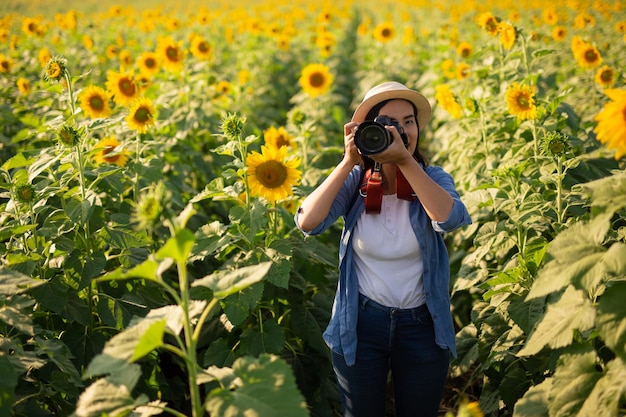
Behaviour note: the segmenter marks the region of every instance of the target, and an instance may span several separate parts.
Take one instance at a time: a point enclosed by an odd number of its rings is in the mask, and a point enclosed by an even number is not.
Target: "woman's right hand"
[[[344,125],[344,159],[346,159],[352,163],[352,165],[356,165],[363,162],[362,157],[355,143],[354,139],[357,128],[360,123],[354,122],[349,122]]]

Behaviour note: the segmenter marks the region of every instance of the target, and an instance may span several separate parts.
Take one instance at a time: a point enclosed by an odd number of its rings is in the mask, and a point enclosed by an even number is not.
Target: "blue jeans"
[[[449,362],[449,350],[440,348],[435,342],[434,329],[432,319],[426,305],[411,309],[397,309],[384,306],[360,294],[359,316],[357,328],[358,340],[355,366],[347,366],[343,356],[332,351],[332,359],[345,412],[344,417],[385,417],[387,384],[390,370],[394,393],[395,417],[408,417],[437,416],[448,372]]]

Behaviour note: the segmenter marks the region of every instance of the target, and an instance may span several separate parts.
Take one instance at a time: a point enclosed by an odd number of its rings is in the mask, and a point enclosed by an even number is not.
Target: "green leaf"
[[[547,252],[550,259],[540,271],[527,296],[527,300],[544,296],[562,289],[571,284],[579,288],[589,288],[600,282],[604,276],[605,269],[605,262],[612,262],[611,260],[603,261],[607,250],[601,245],[610,227],[610,216],[604,215],[595,218],[589,223],[579,222],[559,234],[550,244]],[[614,257],[610,253],[609,258]]]
[[[282,352],[285,344],[285,335],[283,330],[272,318],[264,321],[261,329],[252,328],[248,328],[243,331],[240,338],[241,344],[241,348],[244,354],[256,357],[263,353],[273,353],[278,354]]]
[[[276,356],[264,354],[257,359],[246,357],[237,359],[233,366],[234,373],[240,378],[240,385],[232,390],[228,388],[213,390],[208,396],[205,403],[205,408],[210,415],[236,417],[245,417],[253,415],[267,417],[304,417],[309,415],[303,396],[298,390],[291,368],[282,360]]]
[[[130,360],[132,362],[136,361],[149,353],[163,345],[163,337],[165,332],[166,320],[160,320],[150,324],[147,330],[140,337]]]
[[[457,358],[452,363],[452,367],[450,371],[450,377],[455,378],[469,371],[478,359],[478,344],[477,331],[474,324],[470,323],[461,329],[456,335]]]
[[[80,374],[72,361],[74,357],[67,345],[60,340],[56,339],[43,339],[36,336],[35,340],[41,351],[47,355],[51,362],[53,362],[63,374],[66,381],[67,382],[75,387],[81,387],[82,385]]]
[[[538,353],[543,347],[548,346],[552,348],[557,348],[564,347],[572,343],[575,330],[583,332],[593,328],[595,319],[595,309],[589,300],[584,297],[584,293],[570,286],[566,290],[558,301],[553,304],[548,305],[545,315],[528,339],[525,346],[518,353],[519,356],[528,356]]]
[[[623,171],[618,174],[612,175],[580,185],[583,190],[591,194],[591,203],[592,207],[600,207],[605,212],[611,215],[621,209],[626,207],[626,173]]]
[[[32,307],[36,301],[29,297],[16,295],[11,297],[5,301],[4,305],[0,305],[0,320],[10,326],[11,326],[25,334],[30,336],[34,336],[34,329],[32,319]]]
[[[9,295],[21,294],[35,287],[45,284],[47,281],[37,280],[33,279],[26,275],[8,268],[0,268],[0,294]]]
[[[562,355],[560,359],[562,362],[556,369],[553,379],[553,389],[550,394],[549,399],[549,406],[550,416],[561,417],[577,415],[578,411],[601,375],[596,369],[596,352],[589,346],[577,347],[572,353]]]
[[[193,247],[195,238],[193,233],[187,229],[181,229],[176,234],[176,235],[169,239],[165,244],[156,254],[156,259],[163,260],[161,259],[171,258],[180,264],[185,264],[188,257]]]
[[[159,273],[162,271],[161,264],[156,261],[152,259],[148,259],[135,267],[125,272],[122,268],[118,268],[109,273],[106,274],[98,279],[98,281],[105,281],[124,280],[132,278],[146,279],[152,281],[158,282],[163,281]]]
[[[548,409],[549,403],[549,395],[552,388],[553,382],[552,378],[547,378],[541,383],[530,388],[520,400],[515,404],[514,411],[515,417],[548,417],[549,413]]]
[[[622,360],[626,360],[626,354],[625,350],[626,344],[626,304],[625,300],[626,288],[626,282],[615,282],[607,286],[606,291],[601,295],[598,303],[596,323],[600,336],[604,341]]]
[[[606,367],[607,371],[603,377],[597,381],[591,392],[587,397],[578,414],[580,416],[609,417],[618,416],[623,409],[619,410],[621,405],[623,408],[623,399],[626,392],[626,368],[623,360],[616,359],[609,362]]]
[[[239,325],[249,316],[252,309],[254,309],[261,300],[264,289],[263,283],[256,283],[244,289],[225,298],[222,303],[223,310],[231,324],[235,326]]]
[[[272,266],[272,262],[264,262],[256,265],[247,266],[231,271],[218,271],[208,276],[193,282],[191,286],[204,286],[210,288],[213,292],[215,297],[219,299],[223,299],[228,296],[239,292],[253,284],[262,280]]]
[[[0,354],[0,375],[3,375],[0,379],[0,415],[10,416],[14,403],[14,391],[18,383],[18,375],[7,355],[3,354]]]
[[[117,385],[112,383],[106,379],[100,379],[89,386],[81,395],[78,400],[75,413],[77,417],[100,417],[104,415],[124,415],[138,406],[148,404],[148,397],[142,394],[136,401],[133,399],[130,390],[134,387],[128,387],[125,385]]]

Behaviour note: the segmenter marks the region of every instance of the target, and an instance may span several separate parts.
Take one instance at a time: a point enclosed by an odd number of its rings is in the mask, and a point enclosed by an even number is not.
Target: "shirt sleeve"
[[[450,213],[448,217],[445,221],[432,221],[432,225],[434,230],[440,233],[450,232],[462,226],[471,224],[472,221],[465,205],[462,201],[456,189],[454,180],[451,175],[444,171],[441,167],[435,166],[430,166],[426,168],[426,173],[436,182],[450,194],[453,200],[453,205]]]

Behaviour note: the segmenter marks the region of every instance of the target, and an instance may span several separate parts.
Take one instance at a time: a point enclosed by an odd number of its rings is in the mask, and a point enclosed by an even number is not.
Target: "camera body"
[[[355,143],[361,154],[366,156],[377,154],[385,150],[393,142],[393,136],[385,128],[385,126],[394,126],[399,133],[403,141],[405,148],[408,148],[408,136],[398,122],[385,116],[378,116],[372,121],[367,121],[360,123],[355,133],[354,139]]]

